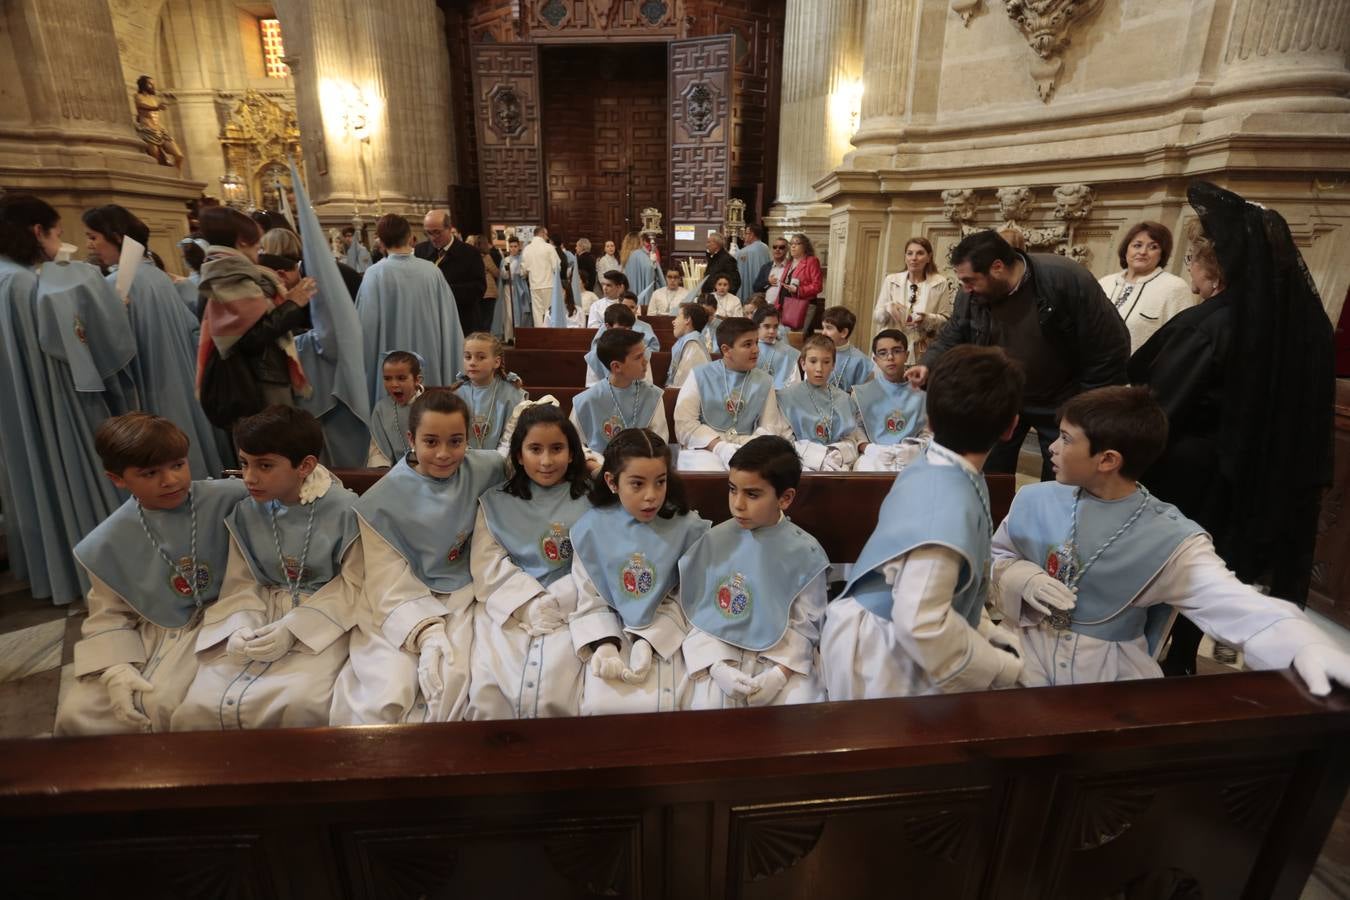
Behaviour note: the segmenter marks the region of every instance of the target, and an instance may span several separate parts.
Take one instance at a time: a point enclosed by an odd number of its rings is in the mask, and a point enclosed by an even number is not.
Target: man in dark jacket
[[[424,218],[424,229],[428,239],[415,245],[414,255],[433,262],[441,271],[453,293],[461,325],[465,336],[475,331],[490,330],[491,322],[480,322],[480,307],[486,288],[485,271],[480,252],[454,236],[451,229],[451,214],[447,209],[429,211]]]
[[[926,382],[929,369],[947,349],[962,343],[999,346],[1022,364],[1027,375],[1022,412],[1010,440],[996,446],[986,462],[985,471],[1015,473],[1022,443],[1031,427],[1036,429],[1043,459],[1041,480],[1052,478],[1049,447],[1059,436],[1055,411],[1065,400],[1083,391],[1107,385],[1127,383],[1126,368],[1129,357],[1129,332],[1090,272],[1076,262],[1055,254],[1020,254],[993,230],[970,234],[954,247],[950,258],[963,289],[958,292],[951,317],[929,347],[919,364],[907,371],[907,378],[920,387]]]
[[[730,293],[740,297],[741,276],[735,259],[725,248],[725,237],[717,232],[712,232],[708,235],[706,246],[708,258],[704,281],[700,288],[700,295],[713,292],[718,276],[727,276],[730,282]],[[740,299],[748,301],[748,296]]]

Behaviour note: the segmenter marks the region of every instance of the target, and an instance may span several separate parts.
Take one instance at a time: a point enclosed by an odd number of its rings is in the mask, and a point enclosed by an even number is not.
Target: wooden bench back
[[[864,473],[805,473],[795,500],[787,513],[793,521],[817,539],[833,562],[846,563],[856,560],[877,522],[880,508],[895,478],[891,475]],[[727,480],[725,475],[713,473],[683,473],[681,477],[691,507],[716,524],[730,518],[727,502]],[[993,522],[999,523],[1006,515],[1013,498],[1015,480],[1013,475],[994,474],[984,476],[989,489]],[[335,473],[349,489],[362,493],[386,471],[382,469],[335,469]]]
[[[508,370],[520,376],[528,390],[533,393],[535,385],[550,385],[584,387],[586,367],[584,356],[587,346],[577,350],[536,350],[509,348],[505,352],[504,360]],[[662,385],[666,379],[670,363],[670,353],[663,351],[651,354],[651,364],[654,382]]]
[[[515,348],[523,350],[579,350],[583,353],[588,350],[596,332],[594,328],[546,328],[524,327],[514,329]],[[642,316],[639,318],[651,326],[662,348],[668,349],[674,345],[673,316]]]

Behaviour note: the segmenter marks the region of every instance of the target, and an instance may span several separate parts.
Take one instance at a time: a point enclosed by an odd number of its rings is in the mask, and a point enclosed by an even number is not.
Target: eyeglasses
[[[783,250],[787,249],[787,244],[774,244],[773,249]]]
[[[907,350],[903,348],[894,348],[890,349],[879,349],[873,352],[878,359],[889,359],[902,357],[907,355]]]

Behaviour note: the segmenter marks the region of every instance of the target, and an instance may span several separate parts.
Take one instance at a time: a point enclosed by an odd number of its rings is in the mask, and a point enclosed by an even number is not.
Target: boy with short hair
[[[800,480],[801,467],[791,443],[778,436],[759,436],[740,447],[729,460],[729,504],[732,518],[716,526],[692,545],[680,562],[680,601],[691,627],[681,649],[692,684],[691,707],[701,709],[819,702],[826,698],[815,661],[826,604],[828,558],[816,539],[786,518]]]
[[[280,727],[316,727],[328,725],[334,684],[348,656],[348,632],[355,624],[362,574],[352,548],[358,536],[355,493],[346,489],[317,461],[324,447],[322,428],[312,415],[292,407],[272,406],[236,423],[233,434],[250,499],[241,500],[224,519],[230,535],[230,550],[219,600],[207,612],[195,642],[199,664],[192,685],[172,719],[174,730],[223,730]]]
[[[821,332],[833,341],[837,350],[834,372],[830,382],[842,390],[850,393],[854,386],[865,381],[870,375],[869,361],[863,353],[848,342],[856,325],[856,315],[844,306],[832,306],[823,312]]]
[[[608,329],[619,328],[638,331],[636,318],[632,310],[619,301],[606,309],[603,320],[603,327],[593,338],[591,348],[585,355],[587,366],[585,381],[587,387],[600,383],[608,377],[609,371],[606,365],[599,358],[597,350],[599,339]],[[650,383],[654,382],[650,366],[650,350],[644,334],[644,355],[647,361],[643,378]]]
[[[987,488],[981,469],[988,452],[1016,426],[1024,379],[1021,367],[1000,349],[962,345],[943,354],[929,380],[928,411],[935,438],[924,455],[899,473],[880,511],[877,526],[863,549],[843,594],[831,604],[821,640],[821,653],[828,695],[836,701],[1014,687],[1021,670],[1015,635],[994,626],[986,609],[992,523]]]
[[[795,438],[795,446],[803,467],[810,471],[848,471],[858,458],[858,443],[866,438],[854,417],[852,402],[848,394],[830,384],[836,352],[833,342],[822,334],[815,334],[806,338],[801,353],[802,368],[806,378],[776,393],[780,410],[791,425]]]
[[[74,681],[59,703],[54,731],[57,736],[169,730],[171,718],[195,677],[197,661],[192,648],[205,608],[219,596],[228,552],[228,537],[222,519],[248,492],[238,479],[192,481],[187,456],[190,442],[182,430],[166,419],[140,411],[106,419],[95,432],[95,447],[110,482],[133,495],[74,547],[74,557],[89,575],[88,616],[81,627],[81,640],[74,646]]]
[[[904,333],[896,329],[885,329],[877,334],[872,341],[873,358],[878,374],[853,389],[852,399],[856,417],[865,435],[855,470],[868,472],[901,471],[913,456],[922,451],[922,442],[928,438],[925,393],[912,387],[904,375],[908,358],[908,342]]]
[[[680,268],[677,266],[666,269],[664,273],[666,285],[652,292],[646,312],[649,315],[673,315],[684,300],[686,292],[683,287],[683,276]]]
[[[382,363],[382,381],[386,393],[372,410],[370,428],[371,437],[366,466],[388,468],[408,450],[407,424],[410,405],[424,390],[420,355],[410,351],[394,350],[385,353]]]
[[[758,328],[759,357],[757,365],[773,377],[776,389],[780,390],[801,380],[799,364],[801,353],[783,337],[781,330],[781,314],[775,307],[764,305],[755,312],[753,320]]]
[[[680,388],[694,368],[711,360],[702,334],[708,319],[706,310],[697,303],[681,303],[676,310],[673,325],[673,332],[676,339],[672,349],[666,388]]]
[[[1180,611],[1216,639],[1243,649],[1249,666],[1259,669],[1294,667],[1314,694],[1326,695],[1333,680],[1350,687],[1350,658],[1293,604],[1266,596],[1239,581],[1216,553],[1209,535],[1174,507],[1155,498],[1136,480],[1162,453],[1167,441],[1167,416],[1146,387],[1117,386],[1086,391],[1069,400],[1059,411],[1060,437],[1050,446],[1056,480],[1027,486],[1019,492],[993,540],[994,576],[1009,623],[1021,629],[1024,685],[1071,684],[1162,676],[1156,657],[1175,613]]]
[[[591,305],[587,315],[587,328],[604,328],[604,313],[611,306],[619,302],[624,291],[629,288],[627,276],[621,271],[616,269],[609,271],[601,272],[600,282],[602,293],[601,297]]]
[[[791,428],[779,411],[771,376],[756,367],[758,353],[757,330],[752,320],[739,317],[724,320],[718,328],[718,339],[722,358],[698,367],[680,390],[674,413],[677,438],[682,448],[677,457],[677,468],[689,471],[726,471],[728,462],[739,446],[760,435],[775,434],[785,438],[791,435]]]
[[[597,358],[609,369],[609,377],[592,385],[574,398],[570,419],[580,435],[589,468],[594,473],[603,465],[605,448],[618,432],[627,428],[648,428],[669,442],[669,436],[662,390],[643,379],[647,364],[642,334],[622,327],[602,331],[596,347]]]
[[[660,352],[660,343],[651,325],[639,317],[639,305],[637,295],[630,290],[625,290],[621,296],[621,303],[631,311],[635,318],[635,324],[632,328],[642,334],[649,352]]]
[[[731,282],[728,276],[722,275],[715,278],[713,291],[710,295],[716,303],[716,314],[722,319],[745,316],[741,302],[737,296],[730,292]]]
[[[705,345],[710,355],[720,352],[717,343],[717,330],[723,320],[717,313],[717,300],[710,294],[705,294],[699,298],[699,303],[704,310],[708,321],[702,331]]]

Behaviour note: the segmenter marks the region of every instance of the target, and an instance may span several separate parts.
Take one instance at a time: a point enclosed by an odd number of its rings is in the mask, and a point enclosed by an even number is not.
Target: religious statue
[[[173,165],[181,172],[184,155],[182,150],[160,121],[160,114],[166,104],[157,93],[154,81],[149,75],[141,75],[137,81],[137,93],[135,97],[136,115],[136,128],[146,145],[146,152],[162,165]]]

